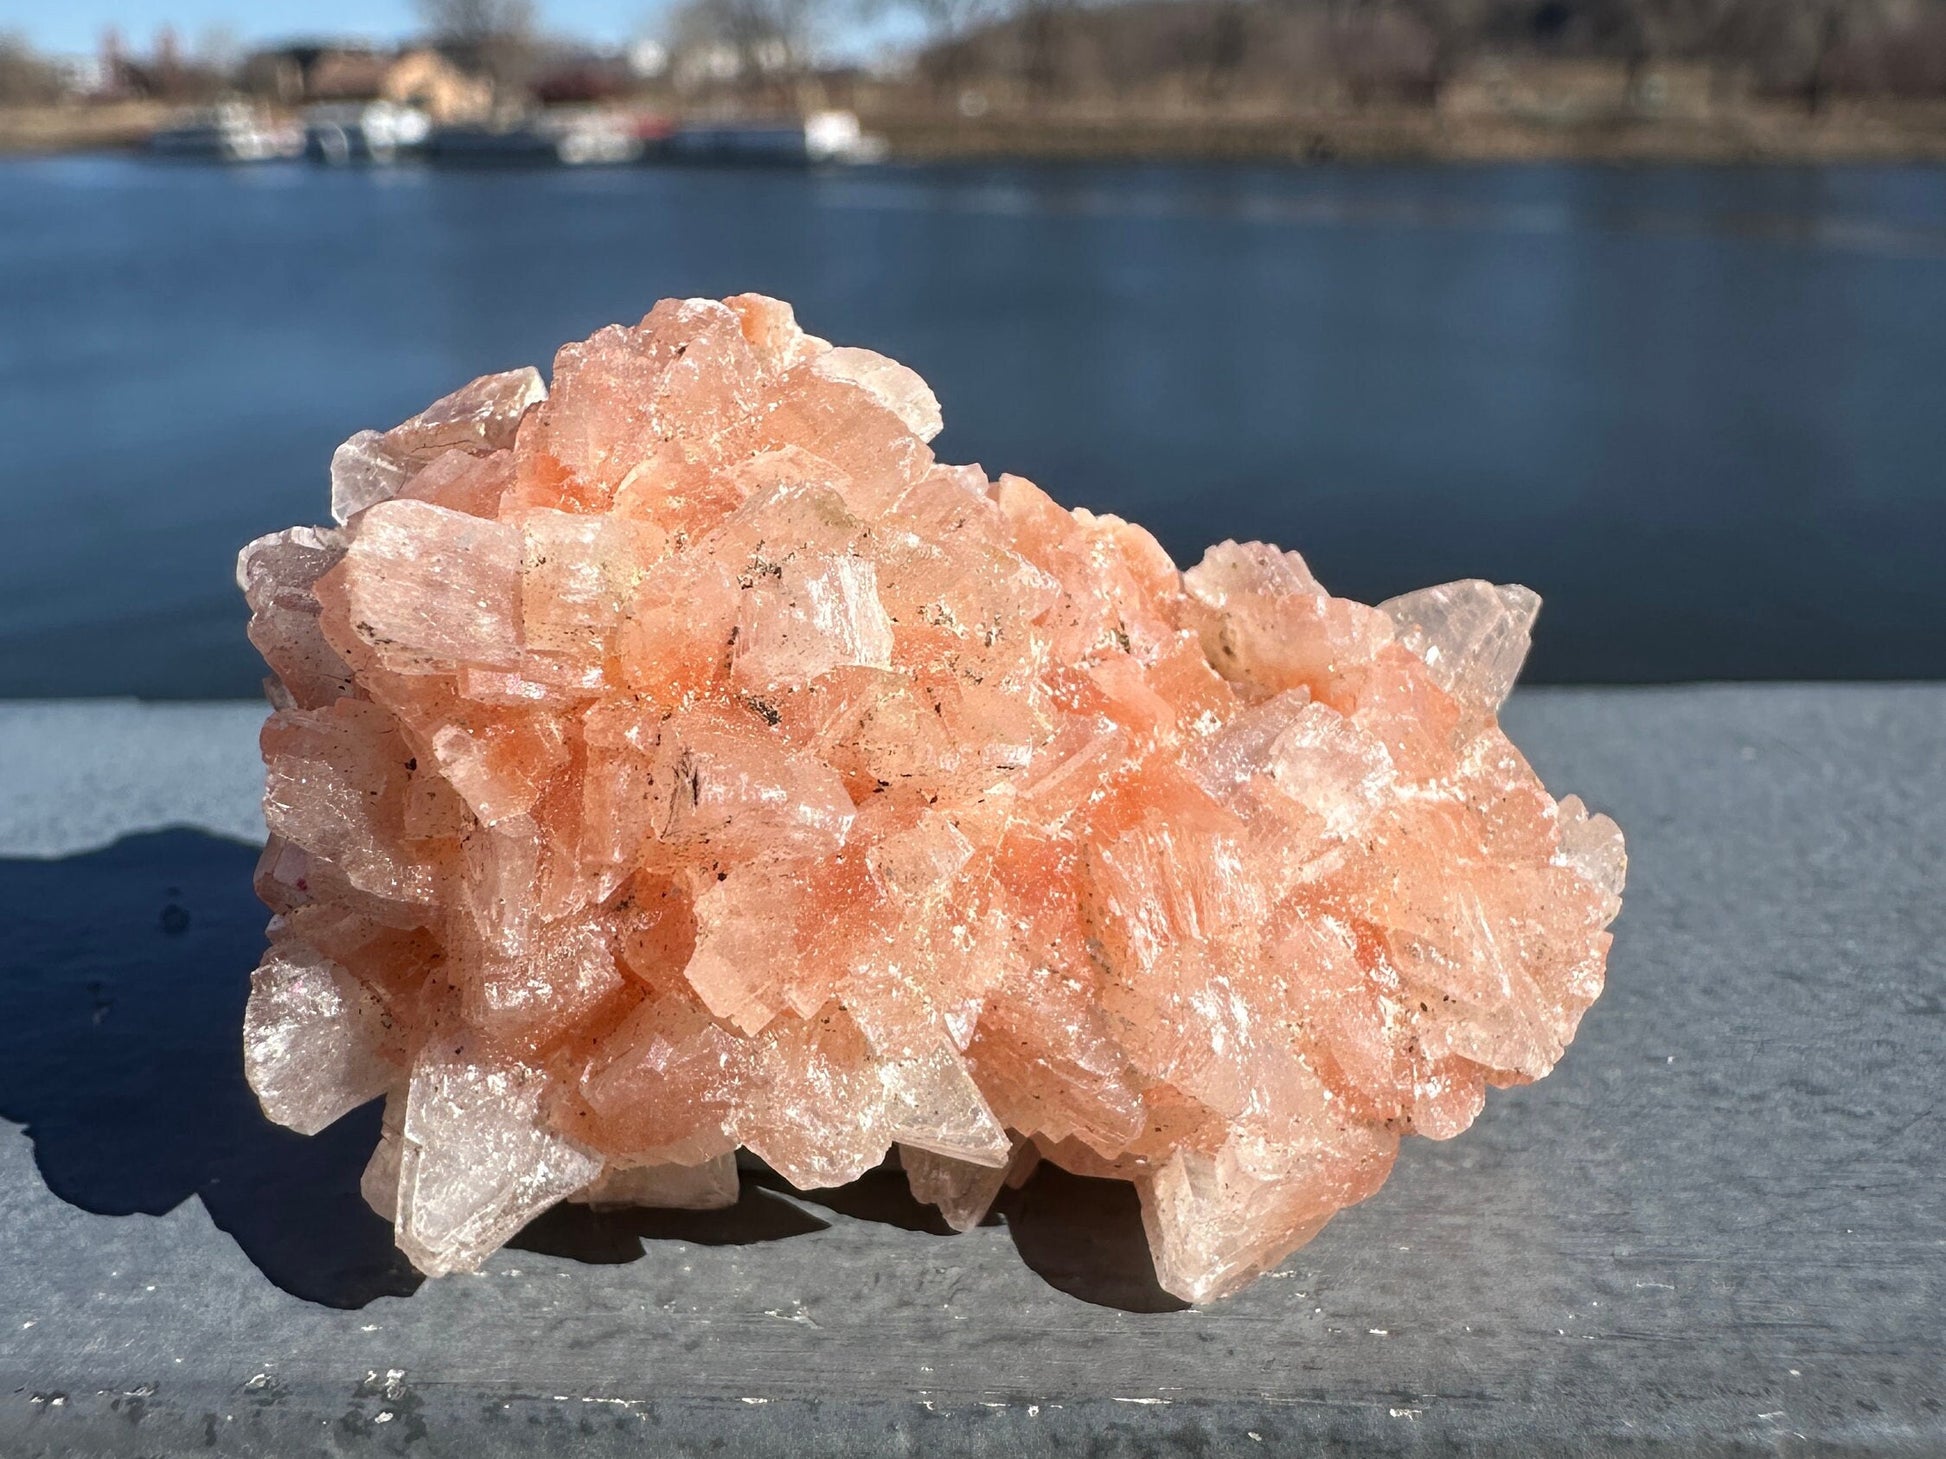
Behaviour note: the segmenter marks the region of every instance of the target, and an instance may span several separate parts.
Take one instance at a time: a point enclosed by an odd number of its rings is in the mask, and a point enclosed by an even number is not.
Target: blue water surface
[[[1946,169],[903,166],[840,173],[637,169],[606,172],[333,171],[296,165],[237,170],[93,157],[0,163],[0,694],[245,695],[259,680],[230,573],[236,546],[260,532],[324,516],[329,451],[356,428],[389,425],[476,373],[547,360],[554,346],[672,295],[762,290],[792,299],[814,331],[893,354],[923,372],[945,404],[941,455],[1034,477],[1062,500],[1142,520],[1186,564],[1221,537],[1266,538],[1303,551],[1329,587],[1367,600],[1461,575],[1528,582],[1547,598],[1530,677],[1554,681],[1946,677]]]

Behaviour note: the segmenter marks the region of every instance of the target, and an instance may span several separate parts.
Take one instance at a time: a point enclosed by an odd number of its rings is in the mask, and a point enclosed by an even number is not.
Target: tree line
[[[1180,98],[1271,103],[1326,96],[1338,103],[1436,104],[1454,78],[1482,59],[1512,58],[1602,61],[1636,78],[1674,62],[1711,74],[1725,91],[1798,99],[1813,110],[1842,95],[1946,99],[1946,0],[688,0],[673,13],[669,34],[676,50],[709,46],[735,54],[744,75],[801,65],[816,53],[821,32],[857,19],[899,12],[922,33],[909,59],[915,81],[943,99],[974,96],[995,103],[1168,93]]]
[[[1492,57],[1597,61],[1644,78],[1670,63],[1683,63],[1741,94],[1794,98],[1813,111],[1847,95],[1946,100],[1946,0],[676,0],[653,25],[666,59],[665,86],[749,95],[830,73],[829,42],[852,27],[885,28],[916,38],[894,75],[918,98],[963,110],[1123,97],[1271,107],[1326,100],[1335,105],[1437,105],[1455,78]],[[532,80],[546,55],[561,53],[533,0],[418,0],[426,31],[451,57],[512,87]],[[45,102],[61,95],[63,75],[16,38],[0,37],[0,103]],[[204,90],[222,85],[221,67],[172,56],[173,75]]]

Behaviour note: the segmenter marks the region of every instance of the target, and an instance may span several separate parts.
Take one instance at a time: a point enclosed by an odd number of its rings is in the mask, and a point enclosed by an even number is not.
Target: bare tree
[[[1428,48],[1424,82],[1426,101],[1437,106],[1448,84],[1477,51],[1486,7],[1477,0],[1405,0],[1402,11],[1423,29]]]
[[[461,44],[477,44],[508,36],[529,37],[533,33],[535,18],[533,0],[417,0],[417,8],[424,24],[439,40]]]
[[[918,20],[924,29],[923,67],[941,97],[951,97],[957,93],[966,74],[968,60],[963,43],[975,29],[1003,14],[1002,0],[866,0],[860,10],[869,17],[893,11],[904,11]]]
[[[1596,62],[1625,83],[1628,100],[1646,112],[1680,110],[1700,100],[1695,73],[1709,67],[1709,100],[1721,105],[1748,86],[1771,96],[1790,95],[1816,114],[1836,95],[1943,96],[1946,88],[1946,0],[833,0],[837,3],[897,8],[922,20],[930,43],[920,57],[920,74],[945,98],[972,86],[995,86],[997,105],[1150,97],[1159,105],[1198,94],[1213,105],[1338,96],[1354,105],[1439,104],[1449,83],[1481,57],[1503,57],[1559,72],[1554,84],[1574,84],[1576,62]],[[770,0],[705,0],[735,7]]]
[[[1012,11],[1020,38],[1022,79],[1030,98],[1043,103],[1065,89],[1070,81],[1067,52],[1076,0],[1013,0]]]
[[[724,53],[734,58],[735,76],[746,86],[761,90],[781,83],[787,89],[800,79],[811,60],[824,11],[823,0],[691,0],[670,14],[667,26],[672,57],[679,70],[685,66],[685,59]]]
[[[43,61],[22,37],[11,33],[0,33],[0,104],[41,104],[58,100],[63,90],[61,77],[55,68]]]
[[[936,45],[959,40],[978,25],[996,17],[1002,8],[994,0],[901,0],[901,7],[912,13],[924,25],[929,43]]]
[[[524,88],[532,79],[536,61],[534,0],[415,0],[424,23],[440,45],[462,61],[488,76],[498,88]]]
[[[1824,110],[1834,83],[1834,60],[1860,26],[1866,6],[1849,0],[1823,0],[1810,8],[1807,52],[1801,91],[1806,111],[1815,116]]]
[[[1207,21],[1196,50],[1203,69],[1202,90],[1209,100],[1219,100],[1229,94],[1249,52],[1249,0],[1214,0],[1206,6]]]
[[[727,0],[733,29],[740,51],[754,64],[753,69],[795,76],[809,64],[824,10],[819,0]]]
[[[735,68],[734,46],[720,5],[711,0],[688,0],[663,12],[655,26],[666,52],[669,76],[679,86],[688,87],[707,82],[729,79],[730,72],[721,68],[726,60]]]
[[[1889,5],[1883,0],[1809,0],[1785,6],[1773,0],[1736,0],[1722,17],[1712,41],[1713,55],[1748,65],[1769,90],[1798,97],[1809,115],[1820,115],[1840,81],[1839,64],[1846,49],[1860,37],[1883,30]]]

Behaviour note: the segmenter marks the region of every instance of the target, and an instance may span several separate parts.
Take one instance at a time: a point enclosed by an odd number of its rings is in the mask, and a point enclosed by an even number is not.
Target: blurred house
[[[486,115],[493,107],[493,85],[428,46],[396,52],[358,44],[302,43],[259,52],[245,65],[245,80],[249,90],[287,105],[383,101],[417,108],[439,123],[467,122]]]
[[[493,103],[492,82],[464,70],[436,50],[419,47],[397,56],[387,71],[378,98],[419,108],[438,123],[465,121],[487,114]]]

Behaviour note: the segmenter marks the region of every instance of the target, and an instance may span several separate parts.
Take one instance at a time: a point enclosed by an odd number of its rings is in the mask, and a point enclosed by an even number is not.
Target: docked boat
[[[151,134],[150,150],[159,156],[218,161],[228,163],[251,163],[291,159],[301,155],[306,144],[303,129],[241,102],[228,102],[191,114]]]
[[[435,127],[426,142],[426,153],[436,161],[459,164],[574,167],[629,164],[641,158],[644,145],[642,127],[632,115],[594,110],[568,112],[549,112],[508,124]]]
[[[699,122],[678,126],[659,147],[657,154],[672,161],[794,166],[849,165],[882,161],[887,152],[883,139],[864,133],[855,114],[847,111],[820,111],[796,120]]]
[[[383,100],[366,102],[318,105],[305,112],[305,154],[314,161],[337,165],[393,163],[418,153],[431,135],[431,122],[423,110]]]

